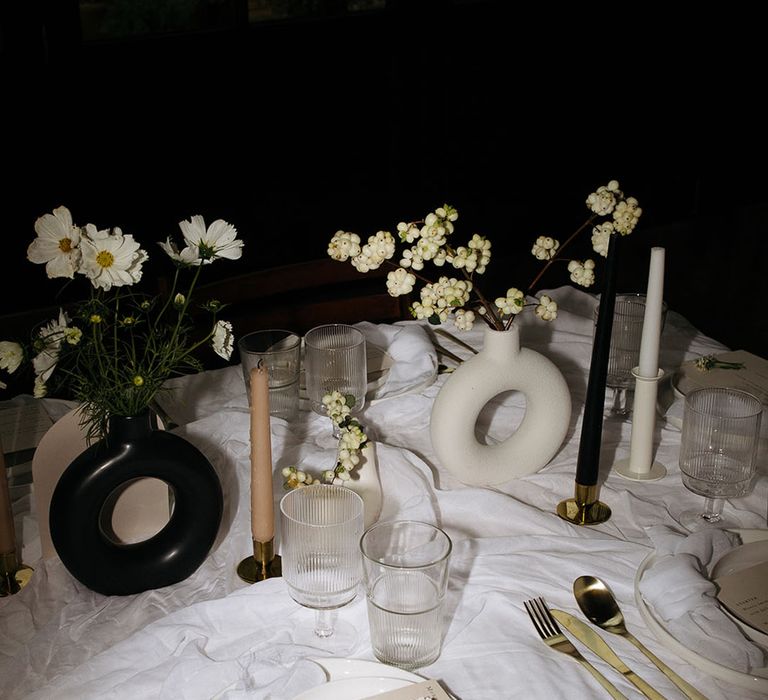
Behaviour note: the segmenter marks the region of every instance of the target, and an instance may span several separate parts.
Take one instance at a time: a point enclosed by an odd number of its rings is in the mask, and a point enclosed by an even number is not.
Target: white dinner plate
[[[757,669],[752,673],[745,673],[728,667],[711,660],[686,647],[667,631],[662,620],[658,619],[646,603],[640,591],[639,583],[645,571],[656,563],[657,557],[655,553],[651,553],[643,561],[637,571],[634,582],[634,591],[636,604],[643,620],[659,641],[681,658],[714,677],[724,680],[740,687],[753,690],[757,692],[768,693],[768,668]],[[759,537],[762,541],[768,538],[768,530],[758,531],[751,530],[745,532],[751,540]]]
[[[363,700],[367,698],[411,685],[413,681],[398,678],[378,677],[362,677],[358,678],[347,678],[329,682],[306,691],[297,696],[294,700]]]
[[[293,700],[358,700],[424,681],[425,679],[413,673],[378,662],[354,659],[328,657],[309,659],[319,665],[326,674],[327,682],[308,690],[298,696]]]
[[[754,566],[768,561],[768,540],[763,540],[740,545],[727,553],[714,565],[711,576],[713,580],[723,576],[734,574]],[[721,600],[723,611],[754,641],[768,650],[768,635],[740,618],[735,614],[733,614]]]

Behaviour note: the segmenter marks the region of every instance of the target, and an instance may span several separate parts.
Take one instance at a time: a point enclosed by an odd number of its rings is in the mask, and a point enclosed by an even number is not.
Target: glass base
[[[724,516],[720,514],[706,512],[702,509],[684,511],[680,516],[679,520],[680,524],[690,532],[697,532],[708,528],[725,529],[742,528],[742,523],[735,518]]]
[[[610,387],[613,393],[611,401],[611,405],[607,412],[606,416],[617,418],[622,420],[626,418],[632,413],[633,397],[633,390],[623,387]]]

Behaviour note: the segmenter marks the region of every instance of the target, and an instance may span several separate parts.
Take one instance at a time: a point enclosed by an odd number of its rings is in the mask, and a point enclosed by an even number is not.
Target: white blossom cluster
[[[345,397],[337,390],[323,396],[322,401],[326,413],[335,425],[339,426],[350,414],[350,408]]]
[[[535,309],[535,312],[538,317],[545,321],[553,321],[557,316],[557,312],[558,308],[556,302],[547,295],[542,295],[539,298],[539,302]]]
[[[594,283],[595,279],[594,271],[595,265],[594,260],[588,259],[583,262],[576,260],[571,260],[568,265],[568,270],[570,274],[570,279],[577,284],[584,287],[589,287]]]
[[[450,240],[458,214],[456,209],[446,204],[429,213],[422,221],[397,223],[396,236],[404,247],[397,260],[395,256],[395,240],[388,232],[380,231],[363,246],[357,234],[338,230],[329,244],[328,253],[334,260],[349,261],[360,271],[374,270],[386,261],[395,269],[388,272],[386,285],[391,296],[411,295],[418,282],[423,282],[418,300],[411,305],[413,317],[437,324],[452,318],[458,330],[470,330],[478,317],[497,330],[508,328],[514,318],[527,305],[534,306],[537,317],[548,322],[557,316],[557,303],[545,295],[526,305],[526,294],[531,294],[542,274],[554,261],[567,261],[571,281],[586,288],[595,283],[595,264],[593,260],[564,260],[563,251],[582,230],[592,225],[592,249],[599,255],[606,257],[612,234],[628,235],[634,229],[642,212],[635,197],[625,197],[616,180],[612,180],[587,196],[586,204],[591,214],[585,223],[563,243],[551,236],[538,236],[532,245],[531,254],[544,264],[544,268],[527,288],[510,287],[505,296],[496,297],[492,302],[482,295],[476,283],[475,275],[484,274],[491,259],[491,242],[484,236],[475,233],[466,245],[452,246]],[[449,266],[464,275],[462,280],[445,274],[435,282],[421,275],[428,261],[437,267]],[[611,217],[604,222],[597,219]]]
[[[532,254],[539,260],[550,260],[554,258],[557,253],[559,246],[559,241],[550,237],[543,236],[539,236],[536,240],[532,248]]]
[[[506,297],[498,297],[495,301],[496,307],[500,309],[501,313],[506,316],[518,314],[523,309],[525,300],[523,292],[516,288],[509,288],[506,293]]]
[[[589,209],[598,216],[605,216],[612,215],[613,221],[604,222],[593,228],[592,236],[593,248],[599,255],[607,256],[609,235],[615,232],[624,235],[629,235],[634,229],[642,213],[636,198],[632,197],[625,197],[616,180],[612,180],[606,186],[602,186],[588,196],[586,203]]]
[[[436,283],[427,283],[420,291],[420,301],[413,304],[412,311],[416,318],[429,320],[437,317],[440,322],[446,322],[451,312],[466,305],[469,300],[473,285],[471,281],[441,276]]]
[[[484,273],[491,257],[491,242],[484,237],[478,234],[474,234],[472,238],[468,243],[467,247],[459,246],[453,254],[446,254],[446,260],[457,269],[465,269],[468,273],[477,272],[479,275]]]
[[[352,472],[360,462],[360,451],[366,446],[368,439],[362,427],[350,415],[350,407],[347,398],[336,390],[323,397],[322,402],[328,415],[340,431],[336,465],[334,469],[324,470],[319,477],[314,477],[304,470],[300,470],[293,466],[283,468],[281,472],[285,480],[283,485],[287,489],[299,488],[316,483],[344,484],[350,480]]]

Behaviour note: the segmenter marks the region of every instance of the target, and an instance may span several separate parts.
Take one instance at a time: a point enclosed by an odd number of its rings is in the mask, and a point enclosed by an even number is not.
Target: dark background
[[[144,272],[148,280],[169,270],[153,242],[178,233],[177,221],[198,214],[234,223],[247,245],[241,261],[212,265],[208,279],[324,256],[329,238],[340,227],[366,235],[421,216],[446,201],[459,208],[458,240],[480,231],[493,241],[490,293],[528,284],[536,265],[529,252],[532,241],[541,233],[563,239],[586,218],[585,195],[614,178],[645,210],[639,227],[625,243],[619,276],[620,291],[643,291],[651,245],[667,248],[666,301],[703,331],[732,347],[768,355],[766,256],[768,225],[764,91],[764,44],[756,17],[670,8],[594,6],[566,10],[547,2],[521,13],[506,2],[387,2],[384,10],[346,14],[334,2],[319,16],[247,24],[234,14],[229,27],[93,42],[81,40],[78,2],[30,2],[3,10],[3,244],[0,250],[0,315],[52,304],[62,285],[24,259],[36,218],[62,204],[71,210],[76,223],[118,226],[141,241],[152,257]],[[541,280],[545,288],[567,283],[567,273],[560,269]],[[587,255],[589,235],[575,254]]]

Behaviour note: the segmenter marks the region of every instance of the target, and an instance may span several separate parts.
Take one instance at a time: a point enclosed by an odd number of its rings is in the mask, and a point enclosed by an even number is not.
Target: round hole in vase
[[[475,438],[480,444],[493,445],[504,441],[517,431],[524,417],[527,404],[524,393],[514,390],[509,390],[501,392],[490,399],[480,411],[475,426]],[[520,408],[511,418],[506,417],[500,418],[496,415],[501,405],[513,405]]]
[[[223,501],[220,482],[210,463],[198,449],[181,437],[169,432],[152,429],[148,414],[137,416],[111,418],[107,436],[87,449],[69,465],[57,483],[51,501],[49,521],[52,540],[61,560],[73,576],[90,589],[108,595],[126,595],[173,584],[190,576],[203,562],[215,540],[222,517]],[[125,486],[143,478],[153,478],[165,482],[173,492],[173,509],[167,524],[153,536],[138,543],[126,544],[115,540],[103,525],[109,503]]]
[[[173,507],[174,497],[173,488],[165,482],[155,478],[137,478],[120,485],[109,495],[102,506],[99,518],[99,525],[103,535],[117,545],[130,545],[145,541],[160,532],[169,522]],[[168,508],[168,516],[159,520],[152,509],[156,504],[155,494],[163,491],[167,492]],[[147,529],[146,522],[151,522],[153,528]]]
[[[556,365],[543,355],[520,345],[518,326],[514,325],[509,330],[497,331],[486,327],[483,348],[479,353],[465,361],[449,376],[436,397],[430,419],[430,429],[432,445],[441,465],[464,484],[492,486],[538,471],[555,456],[567,434],[570,419],[571,403],[568,386]],[[486,444],[478,439],[475,432],[479,417],[488,403],[504,391],[521,391],[525,397],[525,413],[517,429],[505,440],[497,444]]]

